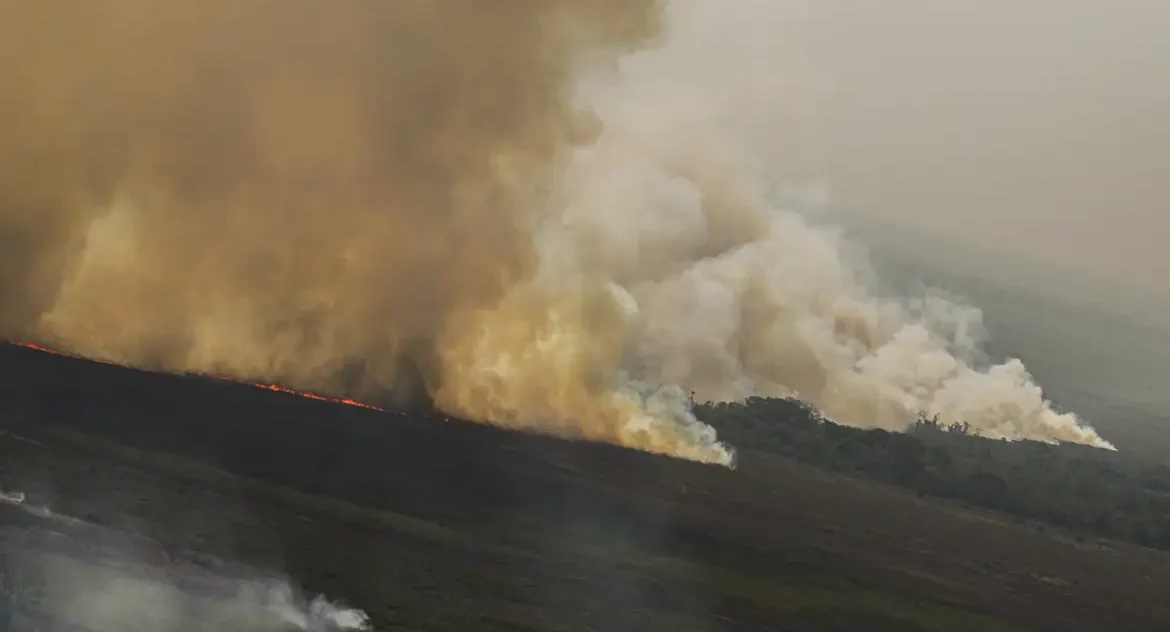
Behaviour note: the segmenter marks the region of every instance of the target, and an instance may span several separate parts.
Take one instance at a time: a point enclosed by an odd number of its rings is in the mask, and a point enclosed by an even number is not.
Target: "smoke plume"
[[[968,422],[988,435],[1106,444],[1091,430],[1053,410],[1018,362],[977,371],[966,310],[938,300],[915,305],[874,297],[835,235],[772,207],[747,155],[721,127],[721,114],[700,91],[648,90],[619,64],[625,53],[669,44],[665,9],[657,0],[461,0],[328,3],[306,0],[107,2],[5,0],[0,27],[0,303],[0,336],[37,338],[89,355],[147,367],[230,374],[338,394],[411,398],[423,392],[441,408],[474,419],[607,441],[699,460],[728,463],[732,454],[689,411],[687,391],[708,399],[796,393],[843,422],[899,428],[920,411]]]

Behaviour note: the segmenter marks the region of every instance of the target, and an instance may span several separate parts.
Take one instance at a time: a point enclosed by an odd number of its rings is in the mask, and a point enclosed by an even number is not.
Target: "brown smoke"
[[[773,205],[766,162],[753,142],[790,126],[777,122],[803,64],[787,64],[768,20],[756,32],[730,28],[731,4],[686,0],[365,0],[341,4],[307,0],[41,1],[0,0],[0,215],[0,336],[39,338],[82,354],[151,367],[221,373],[344,396],[425,395],[447,411],[481,420],[591,438],[700,460],[730,463],[733,456],[689,410],[687,391],[702,399],[732,400],[751,395],[798,395],[841,422],[899,430],[918,413],[969,423],[985,436],[1110,445],[1076,416],[1055,409],[1020,361],[987,366],[979,360],[979,311],[930,296],[908,301],[877,294],[839,236]],[[735,3],[763,10],[776,2]],[[671,38],[656,45],[668,20]]]
[[[45,338],[81,353],[152,367],[221,372],[336,392],[412,394],[419,382],[442,407],[481,419],[529,425],[573,417],[572,433],[670,452],[681,439],[628,432],[627,400],[612,396],[624,327],[615,298],[593,283],[554,296],[531,285],[537,268],[534,232],[547,213],[555,176],[570,149],[597,130],[566,98],[573,75],[656,38],[662,9],[657,0],[396,0],[335,3],[318,0],[115,0],[108,2],[3,0],[0,28],[0,257],[0,336]],[[547,339],[568,325],[586,342],[548,351]],[[485,375],[484,366],[507,356],[516,370]]]

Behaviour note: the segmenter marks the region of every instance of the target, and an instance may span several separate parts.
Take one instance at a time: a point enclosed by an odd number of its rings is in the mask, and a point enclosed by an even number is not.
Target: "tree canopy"
[[[1170,465],[1128,458],[1117,453],[1079,445],[989,439],[975,435],[969,425],[940,423],[937,418],[922,418],[909,422],[905,433],[851,427],[829,421],[810,405],[791,399],[752,398],[740,403],[697,404],[695,414],[718,431],[720,436],[742,449],[785,456],[833,471],[858,475],[907,488],[921,494],[956,500],[974,506],[995,510],[1021,519],[1047,523],[1083,533],[1124,540],[1153,548],[1170,549]]]

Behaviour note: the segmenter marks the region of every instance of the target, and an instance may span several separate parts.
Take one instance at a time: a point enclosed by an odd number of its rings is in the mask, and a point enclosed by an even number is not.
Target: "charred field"
[[[1170,556],[1134,545],[1070,537],[1052,529],[820,469],[739,444],[739,467],[733,471],[616,448],[511,432],[427,413],[370,410],[200,377],[154,374],[3,345],[0,352],[0,484],[89,525],[120,533],[170,560],[208,556],[287,574],[309,591],[327,593],[369,613],[374,630],[891,630],[1154,630],[1170,628]],[[72,555],[68,543],[86,537],[56,528],[57,537],[37,536],[51,529],[8,505],[0,507],[5,543],[51,556]]]

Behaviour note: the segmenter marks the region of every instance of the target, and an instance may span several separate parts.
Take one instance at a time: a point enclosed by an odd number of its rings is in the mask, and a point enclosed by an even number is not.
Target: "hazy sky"
[[[835,201],[852,209],[924,227],[1170,295],[1170,118],[1170,2],[1155,0],[824,0],[802,3],[785,0],[736,0],[702,5],[687,30],[698,66],[721,82],[737,80],[745,104],[750,91],[772,107],[749,120],[765,133],[778,165],[789,177],[827,180]],[[731,57],[752,60],[749,68],[727,69]]]

